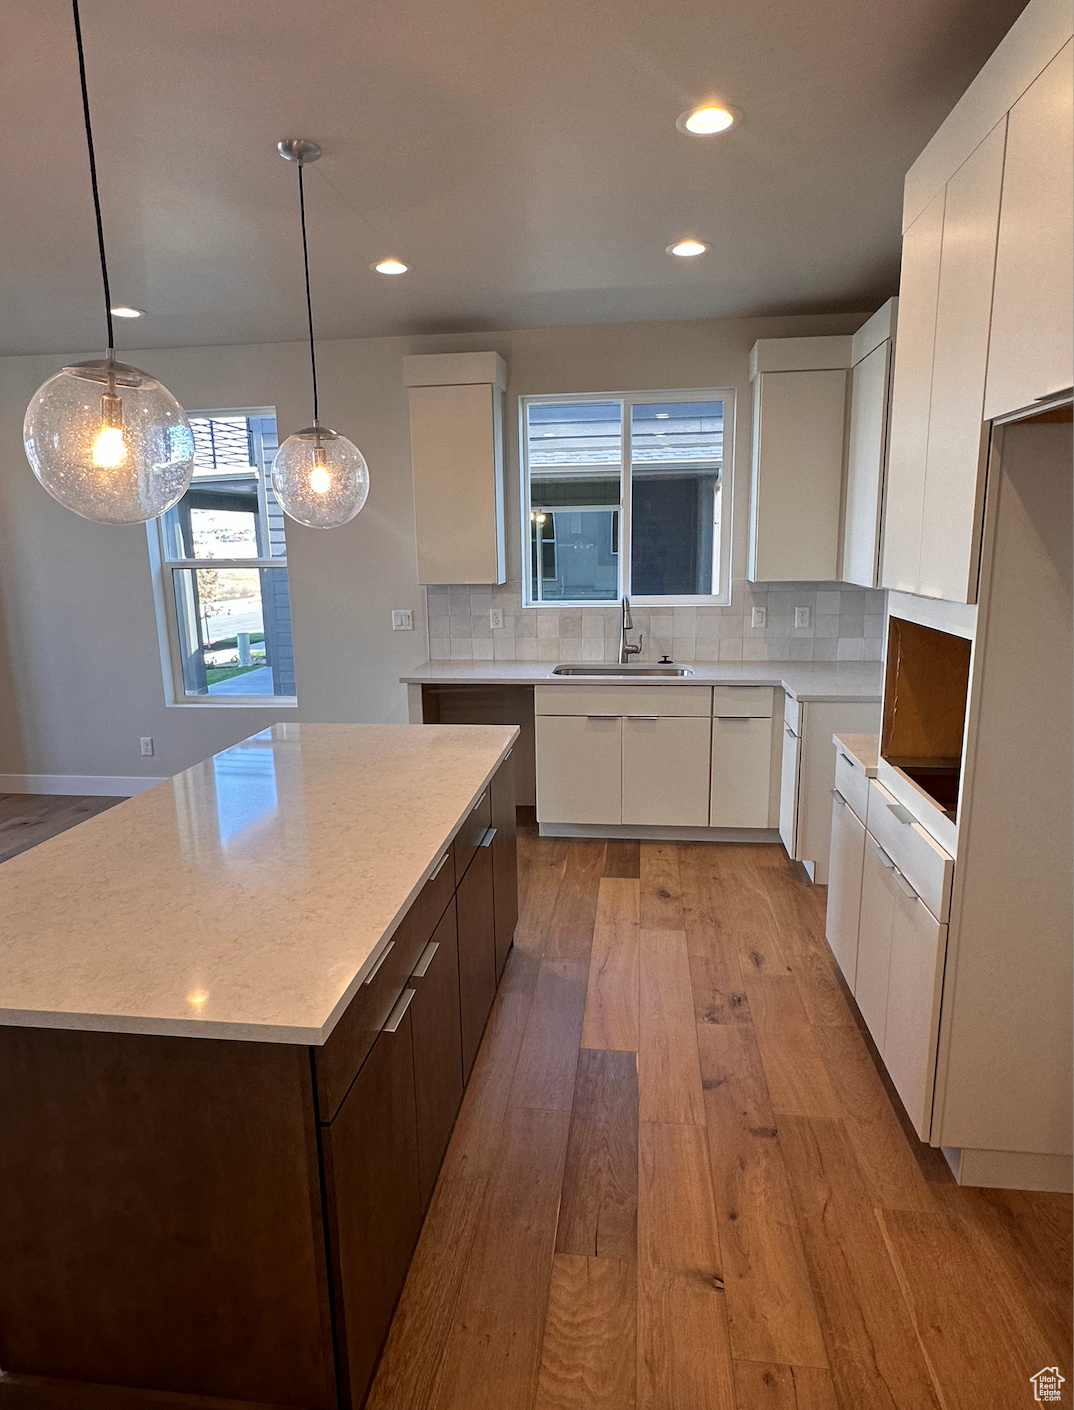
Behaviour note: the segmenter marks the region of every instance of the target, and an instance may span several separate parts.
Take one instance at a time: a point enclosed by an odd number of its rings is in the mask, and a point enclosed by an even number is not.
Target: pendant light
[[[311,527],[328,528],[343,525],[356,516],[366,502],[369,486],[368,466],[362,454],[352,442],[335,431],[320,424],[318,390],[306,226],[303,176],[304,166],[317,160],[322,155],[319,145],[304,139],[283,139],[276,145],[280,156],[298,166],[299,197],[313,399],[313,425],[289,436],[279,448],[272,467],[272,487],[285,512],[298,523]]]
[[[33,472],[48,493],[71,511],[93,521],[117,524],[147,522],[176,504],[189,487],[194,463],[194,443],[189,421],[176,399],[152,376],[115,359],[110,291],[90,115],[78,0],[72,1],[84,120],[107,320],[107,357],[67,366],[44,383],[32,397],[24,421],[24,448]]]

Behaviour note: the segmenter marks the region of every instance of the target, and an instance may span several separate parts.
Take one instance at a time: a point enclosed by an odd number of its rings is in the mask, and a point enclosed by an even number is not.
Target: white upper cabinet
[[[834,581],[838,577],[847,390],[851,348],[850,337],[764,340],[756,344],[751,354],[754,406],[748,575],[751,581]]]
[[[984,414],[990,419],[1030,405],[1074,384],[1072,361],[1074,292],[1071,251],[1074,230],[1072,186],[1072,45],[1068,43],[1010,110],[995,279],[995,289]]]
[[[982,419],[1006,125],[1003,119],[946,185],[934,345],[917,593],[966,603],[976,601],[987,433]]]
[[[884,495],[884,535],[882,565],[882,586],[915,593],[918,585],[928,432],[941,253],[945,193],[941,190],[904,233],[900,290],[900,311],[892,396],[890,437]]]
[[[403,372],[408,386],[419,584],[496,584],[505,582],[503,408],[506,368],[503,359],[493,352],[406,357]]]
[[[852,347],[853,366],[851,376],[849,428],[840,580],[872,588],[879,586],[882,515],[882,496],[887,450],[891,375],[898,299],[891,299],[854,336]]]

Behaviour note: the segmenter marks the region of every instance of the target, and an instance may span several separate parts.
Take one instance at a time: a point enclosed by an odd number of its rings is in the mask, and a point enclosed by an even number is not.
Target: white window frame
[[[531,494],[526,410],[532,405],[549,404],[620,402],[622,408],[621,431],[621,496],[619,533],[618,598],[627,597],[638,607],[656,608],[689,605],[727,606],[731,603],[731,565],[736,398],[734,388],[526,395],[519,398],[519,464],[520,470],[522,594],[525,608],[597,608],[617,605],[606,599],[571,599],[539,600],[533,597],[531,575]],[[724,406],[723,455],[721,466],[719,557],[720,571],[719,591],[711,594],[633,595],[630,590],[632,531],[632,477],[629,456],[630,409],[637,404],[720,401]]]
[[[175,571],[203,566],[231,569],[287,568],[288,556],[265,558],[215,558],[208,560],[168,558],[162,516],[146,524],[165,703],[171,709],[293,709],[298,707],[297,696],[264,695],[234,696],[191,696],[184,690],[174,578]],[[247,408],[187,410],[189,418],[276,417],[275,407]],[[263,480],[258,485],[259,503],[264,506],[265,492]]]

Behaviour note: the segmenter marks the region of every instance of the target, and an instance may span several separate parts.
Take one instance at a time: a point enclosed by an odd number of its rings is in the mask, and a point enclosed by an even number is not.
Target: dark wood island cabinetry
[[[358,1410],[364,1401],[462,1099],[467,1074],[495,994],[499,953],[507,954],[516,912],[503,901],[514,880],[514,816],[508,729],[488,729],[485,753],[496,767],[427,872],[425,880],[321,1043],[88,1030],[89,1021],[37,1027],[0,1018],[0,1103],[5,1129],[0,1148],[0,1362],[5,1374],[50,1377],[78,1410],[81,1383],[180,1392],[193,1408],[213,1398],[299,1410]]]

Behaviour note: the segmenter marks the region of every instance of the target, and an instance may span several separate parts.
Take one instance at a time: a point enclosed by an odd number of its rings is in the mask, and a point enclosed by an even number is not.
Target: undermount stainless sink
[[[618,678],[649,677],[687,677],[695,674],[690,666],[663,665],[641,666],[628,665],[574,664],[560,664],[553,668],[552,675],[571,677],[611,677]]]

